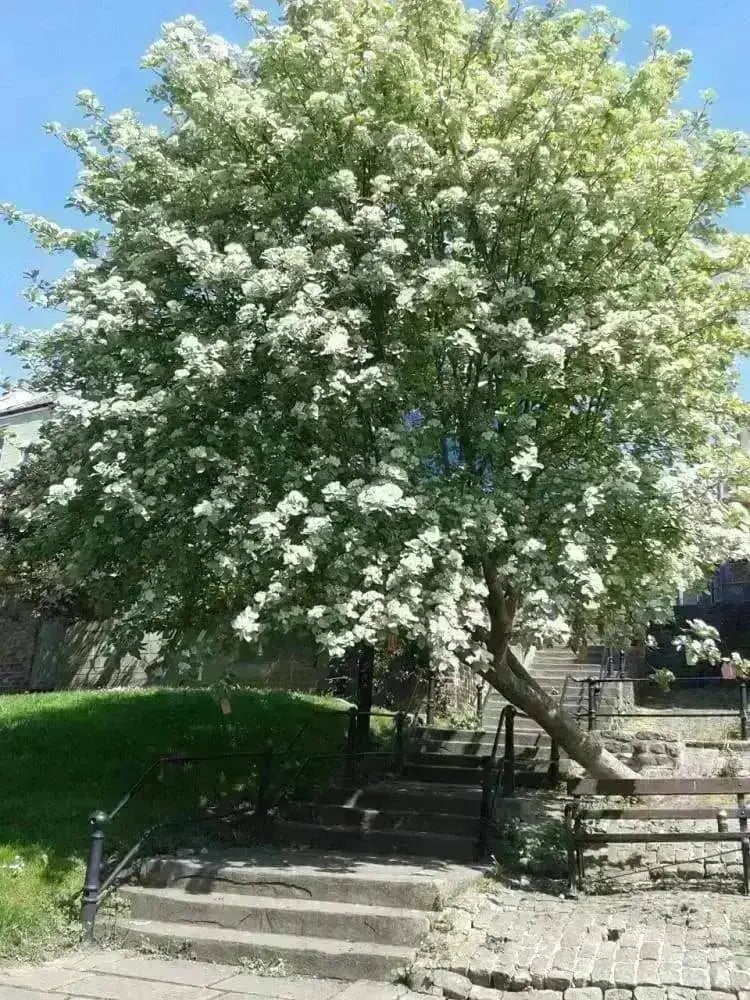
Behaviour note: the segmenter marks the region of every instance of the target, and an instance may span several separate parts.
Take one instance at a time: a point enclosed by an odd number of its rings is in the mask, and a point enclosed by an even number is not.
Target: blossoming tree
[[[32,591],[56,585],[112,610],[136,633],[159,631],[175,644],[204,624],[261,643],[269,634],[303,628],[334,656],[360,643],[380,647],[394,638],[426,645],[435,664],[469,663],[595,775],[622,774],[624,769],[545,695],[510,648],[623,627],[667,608],[673,594],[720,560],[746,552],[747,518],[714,487],[744,481],[736,435],[745,410],[733,394],[733,359],[749,345],[737,315],[747,305],[748,241],[719,228],[722,210],[738,202],[750,178],[745,135],[711,129],[707,105],[693,113],[675,110],[690,55],[669,50],[666,29],[656,29],[644,62],[632,69],[616,60],[620,25],[602,8],[588,15],[552,1],[543,9],[490,0],[481,12],[453,0],[288,0],[279,24],[237,2],[248,23],[248,45],[232,47],[189,17],[167,26],[144,60],[157,77],[152,96],[166,116],[161,126],[142,124],[130,110],[107,116],[92,92],[79,93],[85,128],[50,127],[83,161],[72,204],[105,227],[73,231],[5,206],[8,221],[23,221],[49,251],[72,251],[78,259],[59,281],[34,283],[31,298],[65,315],[47,332],[19,335],[20,349],[33,356],[36,385],[63,394],[62,416],[6,490],[4,573]]]

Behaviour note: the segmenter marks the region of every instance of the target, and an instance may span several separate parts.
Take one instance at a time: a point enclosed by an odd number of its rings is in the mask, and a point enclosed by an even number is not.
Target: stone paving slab
[[[166,959],[123,953],[116,951],[92,951],[86,954],[70,956],[69,968],[77,972],[83,971],[109,973],[165,983],[179,984],[197,987],[208,987],[228,979],[236,975],[238,970],[236,966],[197,962],[184,959]],[[34,973],[38,975],[44,970],[36,969]],[[56,970],[49,969],[50,974]],[[60,964],[67,960],[61,959]]]
[[[328,1000],[340,996],[345,985],[342,981],[332,980],[313,980],[296,977],[266,977],[251,973],[238,973],[235,968],[232,975],[215,984],[215,989],[225,993],[241,993],[253,995],[267,995],[279,1000]]]
[[[39,967],[34,967],[25,965],[0,968],[0,985],[5,986],[48,991],[62,989],[80,977],[81,973],[73,968],[46,965]]]
[[[0,985],[0,1000],[49,1000],[51,994],[26,989],[12,986]]]
[[[12,965],[0,967],[0,1000],[150,1000],[298,1000],[424,1000],[424,995],[410,990],[406,986],[364,981],[323,980],[300,977],[278,977],[240,971],[238,967],[176,959],[162,959],[121,951],[84,950],[38,965]]]
[[[62,992],[79,997],[87,997],[96,1000],[211,1000],[213,995],[208,988],[177,984],[139,978],[133,978],[104,973],[86,972],[56,992]]]

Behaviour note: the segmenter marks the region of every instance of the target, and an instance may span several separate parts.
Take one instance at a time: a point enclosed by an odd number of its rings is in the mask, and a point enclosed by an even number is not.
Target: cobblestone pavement
[[[37,966],[0,966],[0,1000],[62,1000],[66,998],[89,998],[93,1000],[228,1000],[418,1000],[423,995],[411,991],[405,986],[362,981],[349,983],[338,980],[320,980],[297,977],[274,977],[259,975],[235,966],[226,966],[175,959],[152,958],[127,952],[105,951],[75,953]]]
[[[523,1000],[552,1000],[564,993],[565,1000],[606,1000],[627,1000],[635,989],[635,1000],[730,1000],[730,996],[750,1000],[750,904],[745,897],[699,891],[651,891],[634,895],[587,897],[574,901],[534,891],[529,887],[522,891],[499,887],[480,894],[468,894],[449,911],[442,944],[437,943],[432,955],[423,957],[424,964],[442,964],[447,971],[465,980],[463,988],[473,999],[497,997],[497,991],[545,990],[551,993],[526,995]],[[450,995],[461,996],[457,985]]]

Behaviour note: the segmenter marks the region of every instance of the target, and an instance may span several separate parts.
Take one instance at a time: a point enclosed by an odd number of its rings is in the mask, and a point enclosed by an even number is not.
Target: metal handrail
[[[708,676],[698,675],[690,675],[688,676],[675,676],[670,682],[670,686],[679,683],[693,683],[697,681],[704,683],[715,683],[734,684],[747,682],[747,678],[741,677]],[[609,683],[621,683],[623,679],[629,684],[655,684],[653,676],[621,678],[620,677],[600,678],[586,677],[582,678],[571,675],[566,675],[566,679],[579,684],[585,684],[591,681],[604,684]]]
[[[104,843],[104,829],[123,809],[143,787],[151,775],[160,767],[167,763],[181,766],[209,760],[250,759],[265,756],[263,751],[250,751],[210,755],[162,755],[149,765],[109,813],[102,810],[95,810],[89,818],[91,830],[89,850],[83,888],[81,915],[85,938],[93,939],[94,925],[102,893],[111,888],[117,878],[157,829],[161,829],[164,824],[157,824],[147,829],[137,842],[120,860],[103,882],[101,877]]]
[[[489,829],[494,813],[499,788],[502,787],[502,795],[509,797],[515,793],[515,766],[514,721],[518,713],[514,705],[506,704],[501,711],[490,755],[484,757],[482,763],[482,796],[480,806],[480,821],[477,853],[480,858],[486,854],[488,846]],[[505,740],[504,753],[501,766],[497,768],[497,751],[503,729],[505,729]]]
[[[104,894],[114,887],[119,878],[156,832],[183,826],[189,822],[209,822],[247,812],[247,803],[243,803],[242,810],[220,814],[193,813],[148,827],[102,880],[102,871],[105,827],[114,819],[144,786],[153,773],[165,764],[184,766],[197,763],[242,759],[259,761],[253,816],[256,821],[264,819],[271,808],[277,806],[283,797],[282,789],[272,801],[269,796],[274,756],[286,758],[288,750],[299,740],[299,732],[287,747],[275,753],[269,743],[263,751],[241,751],[216,754],[170,754],[161,756],[151,763],[110,811],[96,810],[89,818],[91,833],[82,897],[81,918],[85,937],[92,941],[97,911]],[[374,711],[360,714],[355,706],[345,710],[349,717],[345,745],[338,752],[308,755],[286,784],[294,783],[312,762],[340,761],[353,769],[365,758],[394,758],[399,767],[403,762],[405,751],[405,725],[408,718],[405,714]],[[367,751],[355,749],[359,715],[388,717],[393,719],[396,729],[395,751]]]
[[[578,721],[585,715],[587,719],[587,729],[593,731],[597,719],[624,718],[640,718],[646,720],[650,718],[732,718],[739,714],[740,740],[747,740],[750,736],[750,711],[748,695],[748,681],[745,677],[735,678],[713,677],[704,679],[713,682],[739,685],[740,702],[738,711],[680,711],[671,710],[663,712],[600,712],[597,689],[601,684],[610,682],[621,683],[619,678],[606,678],[598,681],[592,677],[582,679],[570,678],[575,681],[587,684],[588,704],[586,713],[576,711],[575,716]],[[628,683],[645,683],[654,684],[653,677],[628,679]],[[670,685],[676,681],[692,681],[698,678],[684,677],[670,681]]]

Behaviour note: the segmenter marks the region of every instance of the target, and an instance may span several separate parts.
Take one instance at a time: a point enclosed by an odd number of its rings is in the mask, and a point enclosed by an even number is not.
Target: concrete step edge
[[[393,982],[414,958],[416,948],[393,945],[382,945],[371,942],[349,942],[323,938],[302,938],[286,935],[244,932],[240,930],[202,925],[188,925],[146,920],[124,920],[119,926],[121,936],[126,944],[135,940],[180,948],[185,945],[198,960],[219,961],[240,964],[244,958],[251,957],[274,964],[281,963],[286,973],[349,980],[367,979]]]
[[[439,841],[449,844],[454,843],[458,846],[463,843],[474,839],[473,835],[467,834],[466,836],[418,830],[373,830],[375,831],[361,831],[361,839],[364,843],[369,839],[374,841],[379,838],[403,837],[416,843]],[[303,832],[308,830],[333,835],[339,833],[346,835],[352,832],[350,828],[299,821],[281,820],[279,825],[283,828],[298,828]],[[472,817],[473,825],[477,825],[477,817]]]
[[[166,887],[152,887],[133,885],[123,887],[118,891],[126,898],[139,898],[148,897],[187,901],[209,902],[213,904],[244,909],[269,910],[290,910],[341,915],[390,917],[403,919],[413,918],[423,924],[426,918],[426,911],[411,908],[318,900],[295,897],[281,897],[255,896],[251,894],[216,892],[193,894],[182,889]]]
[[[427,813],[415,810],[412,811],[379,807],[375,808],[329,804],[324,804],[310,800],[293,804],[303,810],[328,809],[347,810],[351,813],[353,818],[357,816],[364,818],[380,816],[392,817],[396,821],[407,821],[414,818],[424,819],[425,822],[440,821],[452,821],[456,822],[462,819],[469,821],[476,821],[476,815],[468,813],[444,812],[436,811]],[[379,832],[380,828],[375,827],[372,832]],[[440,805],[439,798],[435,804]],[[412,829],[408,827],[400,829]]]

